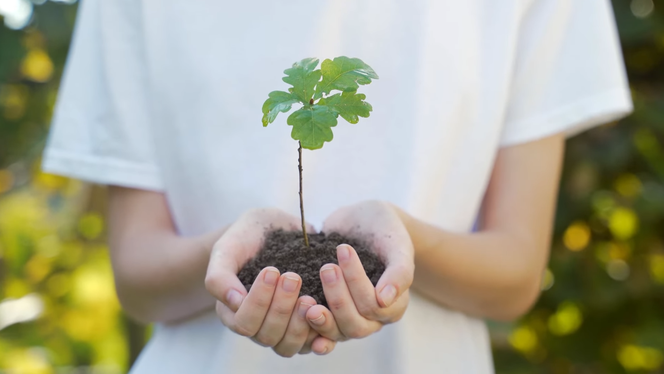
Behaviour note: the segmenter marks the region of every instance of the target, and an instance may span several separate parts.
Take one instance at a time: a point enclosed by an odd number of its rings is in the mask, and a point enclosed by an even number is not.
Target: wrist
[[[413,225],[415,218],[398,206],[390,202],[385,202],[389,207],[396,215],[408,233],[409,236],[413,242],[414,247],[415,243],[413,240]]]
[[[229,225],[224,226],[224,227],[214,230],[202,235],[198,239],[199,247],[203,255],[207,258],[208,260],[210,256],[214,247],[217,242],[223,235],[229,227]]]

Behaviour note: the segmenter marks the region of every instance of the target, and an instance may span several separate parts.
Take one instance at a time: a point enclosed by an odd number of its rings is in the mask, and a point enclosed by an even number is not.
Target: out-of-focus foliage
[[[130,358],[128,324],[122,314],[115,293],[105,240],[104,219],[99,207],[89,204],[90,188],[77,181],[43,174],[39,170],[39,156],[43,147],[68,49],[77,6],[40,1],[41,5],[35,4],[31,24],[19,31],[0,25],[0,373],[118,373],[126,371]],[[31,3],[21,0],[0,0],[0,13],[9,11],[20,12],[11,6]],[[11,19],[4,17],[5,24],[16,27],[18,16]]]
[[[617,124],[611,124],[590,131],[569,141],[557,213],[555,234],[550,265],[544,281],[545,291],[534,309],[517,324],[494,326],[494,356],[499,373],[664,373],[664,3],[660,0],[614,0],[614,5],[635,105],[635,114]]]
[[[613,0],[636,106],[635,114],[620,123],[599,127],[571,140],[568,145],[550,266],[543,278],[544,293],[532,312],[514,324],[491,324],[497,373],[664,373],[664,3],[660,0]],[[31,24],[17,31],[0,25],[0,371],[19,373],[124,372],[143,341],[143,331],[125,320],[115,297],[105,239],[103,199],[90,195],[90,188],[76,181],[44,175],[38,171],[39,154],[42,149],[70,39],[77,6],[30,0],[0,0],[8,10],[6,4],[35,4]],[[4,23],[16,28],[23,20],[15,17]]]

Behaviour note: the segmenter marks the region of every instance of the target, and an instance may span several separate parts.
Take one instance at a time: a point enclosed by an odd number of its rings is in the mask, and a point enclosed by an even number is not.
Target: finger
[[[349,338],[361,338],[367,336],[380,329],[380,323],[375,321],[368,320],[361,316],[358,311],[351,296],[340,268],[334,264],[326,264],[321,268],[320,275],[326,300],[339,328],[343,335]]]
[[[246,336],[254,336],[259,330],[267,314],[271,304],[277,283],[280,276],[279,271],[273,267],[267,267],[261,271],[252,285],[251,289],[240,306],[235,315],[235,324],[239,334]]]
[[[409,292],[408,290],[397,298],[395,302],[389,307],[384,309],[383,317],[384,318],[380,321],[386,324],[391,323],[397,322],[402,318],[405,313],[409,303]]]
[[[308,310],[306,317],[308,322],[312,329],[318,334],[331,340],[338,341],[346,340],[346,338],[339,329],[333,314],[326,308],[322,305],[315,305]]]
[[[295,310],[292,314],[284,335],[280,342],[274,346],[274,351],[281,356],[286,357],[291,357],[301,351],[305,344],[309,335],[312,330],[306,320],[306,314],[309,308],[316,304],[315,300],[309,296],[303,296],[298,299],[295,306]]]
[[[217,300],[215,309],[218,316],[223,324],[230,329],[235,332],[235,313],[226,306],[226,305]]]
[[[256,335],[256,339],[263,344],[267,346],[274,347],[282,340],[292,317],[295,308],[301,285],[301,278],[295,273],[289,272],[280,276],[272,300],[265,318]]]
[[[413,282],[414,266],[412,256],[395,251],[386,260],[386,269],[379,280],[376,286],[376,297],[380,306],[384,308],[388,307],[407,290],[409,289]]]
[[[315,338],[312,344],[312,350],[315,354],[319,355],[323,355],[328,354],[333,351],[336,345],[336,342],[321,336]]]
[[[353,300],[358,311],[363,317],[373,320],[380,320],[384,319],[383,310],[379,304],[376,295],[376,290],[368,277],[356,252],[350,245],[342,244],[337,247],[337,256],[342,273]]]
[[[301,354],[307,354],[311,352],[311,346],[315,338],[319,337],[320,336],[314,329],[310,328],[307,338],[304,345],[298,353]]]
[[[246,336],[249,335],[243,330],[238,328],[235,318],[235,313],[222,303],[218,301],[216,303],[216,312],[219,317],[224,325],[232,331],[238,334]],[[251,340],[260,345],[265,347],[266,345],[259,341],[254,338],[256,337],[250,337]]]
[[[242,303],[247,294],[246,289],[236,275],[239,271],[237,264],[227,256],[221,256],[217,252],[213,252],[209,263],[205,281],[205,287],[215,298],[223,303],[235,313]]]

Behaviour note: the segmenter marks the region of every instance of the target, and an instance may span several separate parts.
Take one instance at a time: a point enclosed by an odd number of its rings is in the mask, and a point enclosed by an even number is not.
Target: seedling
[[[290,114],[286,123],[292,127],[291,136],[298,144],[299,197],[302,229],[305,245],[309,248],[309,240],[306,230],[303,204],[302,181],[302,148],[313,150],[322,148],[325,142],[330,142],[333,138],[332,127],[336,127],[339,115],[351,124],[359,123],[359,117],[368,118],[373,107],[365,101],[366,95],[357,92],[359,86],[371,83],[373,78],[378,80],[378,76],[371,67],[359,59],[340,56],[332,60],[327,59],[322,62],[320,69],[316,69],[320,60],[314,58],[307,58],[293,64],[291,68],[285,70],[286,77],[281,79],[292,86],[288,91],[271,91],[262,108],[263,115],[262,122],[264,127],[273,122],[280,112],[289,112],[294,104],[302,104],[301,108]]]

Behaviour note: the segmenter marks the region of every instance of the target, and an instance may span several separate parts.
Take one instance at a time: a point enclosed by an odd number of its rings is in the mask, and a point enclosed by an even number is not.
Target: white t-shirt
[[[332,58],[341,55],[360,58],[372,66],[381,78],[360,89],[375,108],[370,118],[352,126],[340,119],[333,140],[320,150],[304,152],[304,191],[307,219],[319,227],[326,216],[340,206],[368,199],[389,200],[417,217],[450,231],[467,231],[473,228],[498,149],[563,132],[569,135],[630,113],[632,106],[610,3],[606,0],[294,0],[114,1],[84,0],[82,5],[43,163],[45,171],[103,183],[165,192],[178,230],[183,235],[197,235],[230,223],[248,208],[274,206],[298,215],[297,143],[291,139],[284,113],[266,129],[261,126],[261,106],[270,91],[287,89],[282,71],[304,57]],[[285,359],[226,329],[212,312],[175,325],[160,325],[131,372],[135,374],[162,373],[493,373],[488,333],[483,321],[429,302],[415,294],[403,320],[365,339],[340,343],[332,354],[324,357],[308,355]]]

